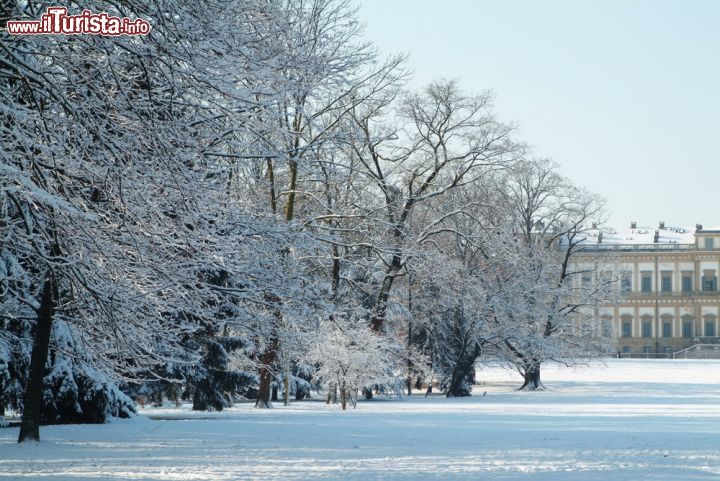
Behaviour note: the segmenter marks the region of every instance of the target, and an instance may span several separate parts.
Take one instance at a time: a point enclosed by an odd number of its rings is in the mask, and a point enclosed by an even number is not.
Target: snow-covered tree
[[[577,318],[608,298],[606,280],[590,280],[571,263],[589,219],[598,220],[600,202],[566,182],[547,161],[522,160],[525,149],[511,138],[512,128],[496,120],[490,94],[466,95],[454,81],[437,80],[418,92],[405,92],[404,56],[383,59],[363,37],[356,9],[348,0],[188,2],[161,0],[152,3],[134,1],[72,2],[67,7],[147,19],[153,27],[148,37],[13,36],[0,32],[0,341],[0,405],[24,412],[20,440],[38,439],[40,421],[99,421],[132,413],[132,404],[114,382],[134,395],[191,399],[196,409],[224,409],[238,396],[257,396],[257,407],[270,407],[274,389],[306,396],[311,385],[340,392],[344,407],[370,386],[395,392],[431,365],[448,395],[469,395],[475,359],[490,348],[524,373],[527,387],[539,387],[540,363],[579,352],[573,348],[594,339],[578,329]],[[40,4],[18,0],[0,5],[0,18],[38,18]]]
[[[385,108],[372,108],[357,112],[354,119],[358,130],[363,134],[362,141],[352,147],[363,168],[365,174],[376,187],[381,203],[386,239],[377,252],[386,266],[375,296],[371,323],[374,331],[383,331],[388,303],[395,280],[400,277],[413,247],[420,240],[412,235],[423,237],[439,219],[424,218],[425,224],[419,225],[411,223],[413,212],[428,200],[441,196],[455,188],[476,182],[485,174],[513,157],[516,147],[509,137],[511,128],[498,122],[491,109],[491,95],[469,96],[462,93],[455,81],[439,81],[429,85],[422,92],[406,94],[397,104],[397,112],[401,122],[395,130],[379,136],[375,130],[382,119],[377,116],[387,112]]]
[[[91,7],[124,16],[149,18],[154,27],[149,37],[11,37],[3,33],[0,67],[0,138],[4,147],[0,155],[0,180],[2,187],[3,262],[12,269],[3,284],[10,319],[32,318],[32,352],[23,403],[23,424],[19,440],[37,439],[43,404],[42,389],[54,324],[66,323],[93,368],[129,375],[162,359],[188,359],[182,341],[203,322],[213,322],[222,290],[203,279],[203,271],[233,259],[227,254],[237,242],[238,230],[227,233],[229,200],[225,193],[230,175],[222,155],[229,126],[244,125],[249,132],[261,108],[254,93],[242,87],[243,78],[268,76],[276,53],[259,30],[266,34],[282,16],[266,2],[188,3],[169,1],[150,4],[102,2]],[[12,18],[36,17],[33,2],[18,2],[12,10]],[[248,265],[229,265],[231,272]]]
[[[557,173],[556,166],[544,160],[528,160],[517,164],[497,178],[496,186],[508,214],[509,227],[493,240],[502,242],[502,247],[496,245],[491,251],[503,255],[494,257],[493,262],[501,261],[497,271],[507,273],[506,280],[498,276],[494,281],[502,284],[502,294],[495,308],[494,322],[505,326],[503,340],[498,346],[499,350],[524,376],[523,389],[533,390],[542,388],[540,377],[540,364],[547,360],[567,361],[574,358],[600,354],[608,348],[609,338],[587,322],[596,307],[614,301],[613,278],[606,275],[609,265],[580,266],[575,261],[575,254],[581,250],[586,231],[602,220],[604,203],[595,196],[575,187]]]
[[[322,323],[314,341],[305,357],[305,361],[313,370],[313,378],[331,393],[338,390],[342,409],[345,410],[348,404],[354,405],[359,391],[368,386],[377,386],[386,391],[400,392],[402,388],[401,377],[392,371],[392,366],[398,364],[396,357],[404,355],[397,350],[398,346],[369,329],[363,319],[357,319],[353,322],[343,322],[334,317]]]

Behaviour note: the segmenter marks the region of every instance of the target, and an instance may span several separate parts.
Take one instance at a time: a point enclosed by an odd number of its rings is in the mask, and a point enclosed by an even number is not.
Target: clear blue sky
[[[545,0],[451,0],[444,2],[421,0],[359,0],[367,35],[385,53],[408,52],[414,74],[413,86],[420,86],[437,77],[456,78],[467,91],[494,90],[500,119],[518,124],[520,137],[532,146],[538,156],[549,157],[561,164],[561,172],[576,183],[607,198],[611,225],[624,226],[633,219],[646,226],[664,220],[671,225],[720,225],[720,1],[620,0]]]

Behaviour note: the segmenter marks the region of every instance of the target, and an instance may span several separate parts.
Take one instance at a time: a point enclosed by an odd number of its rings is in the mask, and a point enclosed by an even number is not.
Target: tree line
[[[200,410],[221,410],[242,397],[256,400],[257,407],[270,407],[273,399],[302,399],[315,390],[347,407],[358,397],[434,385],[448,396],[470,395],[476,360],[489,357],[521,371],[525,389],[541,389],[540,363],[602,352],[609,340],[592,321],[594,307],[612,300],[612,278],[599,266],[579,268],[572,262],[591,222],[602,222],[603,200],[569,183],[552,162],[537,157],[493,111],[493,93],[468,94],[453,80],[438,80],[412,91],[406,56],[384,56],[364,38],[355,5],[347,0],[125,1],[92,2],[92,10],[150,21],[149,36],[9,36],[3,28],[8,19],[39,19],[41,3],[4,1],[0,9],[0,407],[22,412],[20,440],[38,440],[41,422],[105,422],[110,416],[131,416],[136,401],[189,400]],[[69,2],[68,10],[89,8],[89,2]]]

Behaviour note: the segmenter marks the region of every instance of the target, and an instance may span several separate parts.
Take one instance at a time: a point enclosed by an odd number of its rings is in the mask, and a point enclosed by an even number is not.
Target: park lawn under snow
[[[520,383],[517,374],[497,368],[481,369],[474,397],[450,400],[439,397],[384,398],[358,403],[357,409],[341,412],[339,407],[311,401],[294,403],[290,408],[278,405],[272,410],[255,410],[250,403],[219,413],[193,413],[186,409],[147,409],[137,418],[105,425],[51,426],[41,429],[42,443],[16,445],[17,428],[0,429],[0,479],[87,480],[111,479],[160,480],[306,479],[321,478],[364,479],[472,479],[495,480],[518,479],[545,480],[720,480],[720,361],[662,360],[611,360],[584,368],[544,367],[543,375],[548,391],[531,393],[512,391]],[[150,416],[172,420],[151,420]]]

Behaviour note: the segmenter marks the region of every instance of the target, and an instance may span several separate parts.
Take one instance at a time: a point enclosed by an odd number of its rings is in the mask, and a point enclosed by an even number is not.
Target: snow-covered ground
[[[17,428],[0,429],[0,479],[89,480],[113,479],[160,480],[308,479],[318,478],[365,479],[601,480],[720,480],[720,361],[662,360],[609,360],[605,364],[576,369],[547,366],[542,374],[549,391],[532,393],[513,392],[519,381],[517,374],[495,368],[482,369],[474,397],[466,399],[423,398],[381,399],[359,403],[357,409],[344,412],[320,402],[302,402],[269,410],[255,410],[248,404],[220,413],[193,413],[185,409],[145,410],[145,414],[174,420],[152,420],[145,416],[105,425],[43,427],[41,444],[16,445]]]

